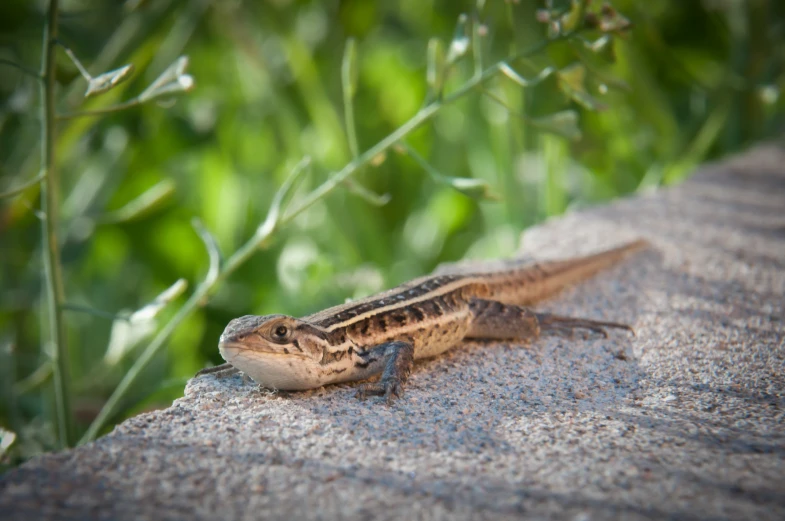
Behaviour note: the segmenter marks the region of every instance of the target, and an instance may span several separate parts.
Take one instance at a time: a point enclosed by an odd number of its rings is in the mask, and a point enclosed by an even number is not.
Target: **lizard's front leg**
[[[536,340],[542,333],[569,335],[580,329],[587,330],[607,337],[607,329],[615,328],[633,331],[631,327],[624,324],[563,316],[547,313],[537,313],[524,307],[504,304],[497,301],[478,299],[472,299],[469,305],[472,315],[472,323],[466,338],[511,339],[530,341]]]
[[[370,383],[361,385],[357,393],[359,398],[364,398],[370,395],[383,395],[388,405],[403,394],[403,387],[412,369],[414,360],[414,346],[411,342],[394,341],[381,344],[367,351],[363,357],[372,360],[380,360],[383,364],[382,374],[378,382]]]

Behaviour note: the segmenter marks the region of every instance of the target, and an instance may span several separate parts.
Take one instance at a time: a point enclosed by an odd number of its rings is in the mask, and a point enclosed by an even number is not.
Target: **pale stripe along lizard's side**
[[[219,351],[228,364],[204,370],[199,373],[240,370],[264,387],[283,390],[304,390],[334,383],[363,380],[381,374],[379,381],[361,385],[359,395],[384,395],[389,402],[400,395],[415,360],[439,355],[466,338],[533,342],[543,333],[567,334],[580,329],[606,335],[605,328],[632,329],[624,324],[535,312],[525,307],[614,265],[627,255],[646,247],[647,242],[640,240],[613,249],[578,258],[540,262],[504,261],[501,267],[489,269],[477,268],[419,278],[374,296],[333,307],[299,319],[284,315],[245,316],[232,320],[220,337]]]

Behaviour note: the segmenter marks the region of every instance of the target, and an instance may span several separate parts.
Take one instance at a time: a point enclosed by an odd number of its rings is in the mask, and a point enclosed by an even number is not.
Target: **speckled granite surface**
[[[785,519],[785,150],[769,145],[705,169],[681,186],[556,219],[527,233],[522,244],[535,257],[566,256],[588,252],[643,235],[655,248],[543,305],[542,310],[634,323],[638,337],[615,333],[607,340],[544,338],[531,349],[497,343],[470,343],[416,367],[404,399],[390,409],[373,400],[358,402],[350,385],[287,395],[263,392],[235,377],[220,380],[208,375],[189,381],[184,397],[167,410],[136,416],[99,441],[76,450],[40,457],[0,478],[0,519],[546,519]]]

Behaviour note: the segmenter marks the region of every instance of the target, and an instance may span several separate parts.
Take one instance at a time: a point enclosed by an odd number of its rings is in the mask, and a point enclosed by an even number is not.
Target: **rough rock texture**
[[[770,144],[718,165],[709,165],[684,185],[556,219],[525,234],[524,249],[538,257],[571,256],[642,236],[651,239],[654,248],[543,305],[544,309],[635,324],[637,338],[615,332],[608,340],[545,338],[532,348],[496,343],[471,343],[416,367],[405,398],[389,409],[377,400],[356,401],[353,386],[335,386],[304,393],[272,394],[243,383],[239,377],[191,379],[183,397],[166,410],[141,415],[122,424],[111,434],[83,448],[40,457],[0,478],[0,519],[510,519],[524,517],[555,519],[785,519],[785,151]]]

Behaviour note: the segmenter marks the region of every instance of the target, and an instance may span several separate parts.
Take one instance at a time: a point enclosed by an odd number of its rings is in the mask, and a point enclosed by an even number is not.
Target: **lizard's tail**
[[[647,241],[640,239],[614,248],[589,255],[565,260],[541,261],[522,266],[492,279],[497,279],[489,283],[490,297],[508,304],[527,305],[551,296],[565,288],[590,278],[597,273],[618,264],[625,257],[650,246]]]

